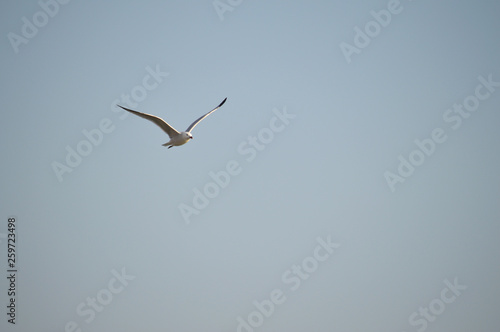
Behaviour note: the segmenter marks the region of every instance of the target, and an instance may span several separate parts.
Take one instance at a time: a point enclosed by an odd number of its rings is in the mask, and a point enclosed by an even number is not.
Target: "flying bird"
[[[178,146],[182,145],[186,143],[193,138],[191,132],[199,122],[215,111],[222,106],[225,102],[227,98],[225,98],[219,105],[209,112],[205,114],[193,122],[185,131],[181,132],[178,131],[171,126],[165,121],[159,117],[152,115],[135,111],[124,107],[119,105],[116,105],[121,108],[138,116],[153,122],[158,126],[165,132],[166,132],[170,138],[170,140],[162,145],[170,148],[174,146]]]

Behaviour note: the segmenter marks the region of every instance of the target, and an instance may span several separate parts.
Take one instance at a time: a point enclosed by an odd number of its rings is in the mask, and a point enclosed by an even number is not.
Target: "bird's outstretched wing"
[[[186,130],[186,132],[190,133],[198,123],[204,119],[206,117],[215,111],[223,105],[227,99],[226,97],[219,105],[209,112],[205,114],[193,122]]]
[[[170,138],[179,134],[179,132],[162,119],[156,116],[144,113],[139,112],[117,105],[121,108],[138,116],[148,120],[154,123],[160,127],[163,131],[167,133]]]

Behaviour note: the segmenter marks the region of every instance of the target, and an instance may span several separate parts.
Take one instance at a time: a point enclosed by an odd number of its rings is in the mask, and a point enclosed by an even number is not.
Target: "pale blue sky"
[[[46,0],[19,3],[10,1],[0,3],[2,116],[0,135],[2,161],[0,191],[0,263],[6,275],[7,217],[17,217],[17,331],[234,331],[497,331],[500,327],[500,288],[499,159],[500,49],[498,40],[500,4],[496,1],[324,1],[217,1],[219,8],[233,9],[218,13],[213,1],[71,2],[65,4]],[[161,146],[169,137],[150,122],[113,108],[114,103],[127,104],[127,94],[136,110],[161,116],[180,131],[227,97],[226,104],[195,127],[192,142],[169,150]],[[1,331],[15,330],[6,320],[7,278],[0,280]],[[366,38],[370,44],[347,57],[340,47]],[[398,172],[402,158],[420,164],[406,177]],[[180,209],[193,206],[193,198],[203,205],[185,221]],[[67,165],[68,148],[88,155],[74,158]],[[437,127],[443,142],[428,143]],[[427,143],[428,155],[420,151],[414,140]],[[274,310],[265,309],[271,298],[275,300]],[[384,27],[375,21],[373,10],[383,21]],[[198,198],[197,190],[212,198]],[[212,179],[218,173],[222,185]],[[65,171],[57,175],[54,165]]]

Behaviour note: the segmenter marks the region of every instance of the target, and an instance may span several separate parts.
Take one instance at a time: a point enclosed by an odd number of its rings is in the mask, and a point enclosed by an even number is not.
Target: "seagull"
[[[219,105],[209,112],[205,114],[193,122],[185,131],[181,132],[178,131],[171,126],[165,121],[159,117],[152,115],[135,111],[124,107],[119,105],[116,105],[119,107],[138,116],[153,122],[158,126],[165,132],[167,133],[170,138],[168,142],[163,144],[163,146],[168,146],[169,149],[174,146],[178,146],[182,145],[186,143],[193,138],[191,132],[199,122],[215,111],[223,105],[227,99],[226,97]]]

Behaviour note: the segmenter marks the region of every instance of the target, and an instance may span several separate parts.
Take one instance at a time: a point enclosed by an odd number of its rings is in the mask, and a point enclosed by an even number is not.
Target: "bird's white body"
[[[209,112],[205,114],[196,120],[183,132],[179,132],[162,119],[156,116],[144,113],[139,112],[117,105],[121,108],[129,112],[146,119],[154,123],[167,133],[170,138],[168,142],[163,144],[163,146],[168,146],[169,149],[174,146],[178,146],[182,145],[186,143],[194,137],[190,133],[199,122],[222,106],[225,102],[227,98],[225,98],[218,106]]]
[[[163,146],[180,146],[188,142],[193,138],[191,134],[187,132],[182,132],[177,135],[173,137],[169,140],[169,142],[164,143]]]

